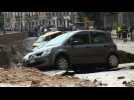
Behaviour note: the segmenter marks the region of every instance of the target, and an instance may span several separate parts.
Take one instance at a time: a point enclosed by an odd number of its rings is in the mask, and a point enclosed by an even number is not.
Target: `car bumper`
[[[46,57],[38,57],[33,60],[36,60],[32,63],[31,64],[29,60],[25,60],[25,58],[23,61],[23,65],[27,67],[37,67],[48,66],[52,66],[53,64],[51,62],[51,58],[48,56],[44,56]]]

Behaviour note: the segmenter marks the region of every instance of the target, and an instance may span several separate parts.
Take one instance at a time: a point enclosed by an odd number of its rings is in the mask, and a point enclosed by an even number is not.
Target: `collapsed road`
[[[96,86],[101,87],[119,87],[134,86],[134,67],[134,63],[128,63],[124,64],[120,64],[118,68],[113,69],[101,68],[97,67],[99,68],[92,68],[96,66],[88,66],[83,68],[81,67],[78,69],[80,70],[74,71],[73,70],[67,73],[66,75],[71,77],[87,80],[89,80],[93,82],[93,81],[97,81],[99,84]],[[59,75],[62,75],[66,72],[63,70],[48,70],[50,71],[46,71],[42,72],[46,75],[53,76]],[[131,84],[132,82],[133,84]]]
[[[16,74],[18,70],[18,72],[25,72],[21,69],[17,70],[13,69],[12,71],[10,70],[1,70],[1,73],[8,73],[6,74],[0,74],[2,75],[1,79],[0,86],[6,86],[10,87],[15,86],[37,86],[54,87],[52,86],[59,87],[73,87],[77,86],[84,87],[82,86],[91,87],[102,87],[100,86],[117,87],[134,86],[134,71],[133,69],[134,63],[129,63],[134,61],[133,58],[134,58],[132,52],[133,54],[133,43],[129,43],[123,44],[123,42],[114,41],[119,45],[117,45],[119,50],[121,50],[122,62],[122,63],[130,62],[127,64],[120,64],[118,68],[114,69],[107,69],[99,67],[98,68],[94,68],[94,66],[81,67],[77,69],[77,68],[67,73],[66,74],[64,70],[57,70],[52,68],[45,70],[41,70],[41,76],[39,75],[36,76],[34,77],[35,74],[32,72],[29,76],[26,74],[27,72],[20,75],[21,74]],[[17,40],[12,41],[10,37],[8,41],[7,39],[7,45],[3,47],[3,45],[0,47],[7,48],[8,48],[7,52],[11,52],[13,54],[9,55],[11,54],[7,55],[9,56],[13,59],[9,59],[9,62],[12,61],[15,63],[21,62],[20,61],[24,54],[23,54],[21,50],[25,49],[24,48],[22,45],[22,41],[19,40],[17,45],[13,48],[15,50],[11,50],[13,49],[9,47],[11,46],[12,48],[12,44],[16,44],[16,42]],[[47,77],[49,77],[50,75],[51,79],[47,81],[50,83],[46,83],[46,81]],[[44,80],[43,82],[38,80],[39,79],[41,79],[42,75],[44,78],[42,79]],[[126,45],[129,44],[131,44],[130,49],[128,45],[126,49]],[[64,80],[65,84],[59,84],[63,82]],[[3,63],[4,60],[5,59],[1,59]],[[0,43],[5,44],[4,42],[0,42]],[[9,40],[13,42],[14,43],[9,42]],[[3,64],[7,64],[7,62],[6,62]],[[30,72],[31,72],[29,69],[27,70]],[[43,75],[47,76],[46,77],[45,78]],[[77,81],[75,85],[75,82],[77,80],[79,81]],[[31,43],[29,42],[31,45],[32,43],[31,41]],[[132,58],[129,60],[127,59]],[[19,45],[20,48],[18,48]],[[18,49],[16,49],[17,46]],[[58,84],[55,83],[59,82],[58,83]],[[13,52],[16,51],[18,52]],[[1,57],[2,58],[5,56]]]

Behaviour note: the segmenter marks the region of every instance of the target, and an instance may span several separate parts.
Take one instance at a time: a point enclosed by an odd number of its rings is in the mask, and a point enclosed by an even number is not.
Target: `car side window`
[[[97,44],[106,43],[107,42],[106,33],[98,32],[92,32],[91,36],[92,42],[93,44]]]
[[[44,41],[49,41],[50,40],[50,36],[48,36],[44,38]]]
[[[78,44],[75,45],[82,45],[89,44],[89,34],[87,33],[80,33],[78,34],[77,34],[73,36],[71,41],[78,41]]]

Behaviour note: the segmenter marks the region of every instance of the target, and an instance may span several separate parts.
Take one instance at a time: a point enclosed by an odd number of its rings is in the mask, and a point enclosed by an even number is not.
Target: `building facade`
[[[50,27],[52,26],[56,28],[62,27],[65,28],[69,28],[77,22],[77,12],[3,12],[4,18],[4,26],[6,30],[17,31],[31,31],[38,27],[42,26],[46,27]]]
[[[134,12],[113,12],[115,13],[109,12],[101,12],[100,14],[101,26],[103,26],[105,28],[110,27],[123,26],[123,25],[130,26],[134,26]]]
[[[2,31],[4,27],[4,17],[2,12],[0,12],[0,31]]]
[[[73,25],[75,25],[80,22],[81,25],[81,20],[83,16],[82,12],[3,12],[4,18],[4,27],[6,30],[17,31],[32,31],[36,28],[42,26],[47,27],[64,28],[68,29],[72,28]],[[105,24],[102,22],[104,22],[103,19],[105,16],[106,18],[105,20],[109,18],[103,13],[99,14],[100,13],[96,13],[98,14],[96,20],[97,18],[96,22],[98,22],[94,24],[96,24],[99,23],[100,25],[101,26],[106,24],[109,22],[107,21],[109,20],[105,21]],[[97,19],[99,19],[100,17],[100,20]],[[99,15],[101,16],[98,16]]]
[[[52,26],[56,28],[62,27],[65,28],[69,28],[77,22],[77,12],[47,12],[47,17],[48,21],[47,24],[48,26]]]
[[[45,24],[46,16],[45,12],[3,12],[4,18],[4,27],[6,30],[17,31],[30,31],[34,30],[37,26],[44,24]]]
[[[5,30],[18,31],[32,31],[39,28],[40,26],[47,27],[51,27],[60,28],[60,27],[69,29],[73,27],[72,26],[81,21],[78,19],[81,19],[80,16],[82,17],[83,16],[82,12],[1,12],[0,14],[1,18],[0,23],[1,30],[2,30],[3,26]],[[93,21],[95,26],[99,27],[103,27],[105,28],[110,27],[114,27],[120,25],[125,25],[129,26],[134,25],[134,12],[94,12],[88,16]]]

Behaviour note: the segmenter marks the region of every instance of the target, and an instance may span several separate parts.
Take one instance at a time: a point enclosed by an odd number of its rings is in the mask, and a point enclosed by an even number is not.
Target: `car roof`
[[[47,32],[45,35],[41,35],[40,37],[44,37],[52,35],[61,33],[63,31],[49,31],[51,32]]]
[[[107,32],[103,30],[91,29],[89,30],[78,30],[75,32],[82,32],[86,31],[91,32],[102,32],[106,33]]]
[[[87,32],[85,31],[90,32],[98,32],[102,33],[100,32],[107,33],[107,32],[102,30],[98,30],[94,29],[95,30],[91,29],[93,30],[89,29],[91,30],[81,30],[71,31],[64,34],[68,34],[69,32],[69,36],[71,36],[80,32]]]

